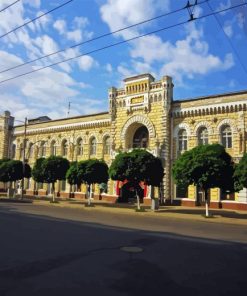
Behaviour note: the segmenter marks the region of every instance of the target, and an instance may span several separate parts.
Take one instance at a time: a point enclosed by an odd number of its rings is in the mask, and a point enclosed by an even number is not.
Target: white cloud
[[[67,39],[73,41],[77,42],[77,43],[82,41],[82,34],[81,30],[77,29],[72,31],[67,32],[66,37],[67,35]]]
[[[34,40],[34,44],[38,46],[42,51],[43,54],[46,55],[51,53],[54,52],[58,51],[58,45],[56,43],[50,36],[46,35],[43,35],[38,37]]]
[[[153,17],[158,10],[163,12],[169,10],[169,0],[124,0],[126,1],[118,0],[108,0],[106,4],[102,5],[100,9],[101,17],[103,21],[107,23],[111,31],[114,31],[119,29],[145,20]],[[133,28],[118,33],[118,36],[121,36],[125,38],[130,38],[136,35],[137,29]]]
[[[66,26],[66,21],[62,19],[59,19],[55,21],[53,25],[54,28],[58,31],[60,35],[64,34],[66,32],[67,24]]]
[[[76,81],[68,74],[56,69],[48,68],[46,69],[32,74],[25,77],[21,77],[17,79],[1,85],[0,102],[1,110],[9,109],[13,115],[22,120],[25,116],[34,117],[46,114],[51,114],[55,109],[58,118],[64,116],[63,108],[66,108],[68,99],[76,99],[80,94],[80,90],[90,86],[85,83]],[[23,62],[23,60],[15,55],[8,53],[4,51],[0,51],[0,68],[3,69]],[[89,68],[92,63],[91,57],[85,57],[82,63],[85,70]],[[2,80],[12,76],[14,74],[6,73],[2,73],[0,76],[0,80]],[[25,70],[29,71],[35,68],[28,65]],[[94,110],[98,110],[97,105]],[[90,108],[93,110],[93,104]]]
[[[113,69],[112,65],[109,63],[107,63],[106,66],[106,71],[110,73],[112,73]]]
[[[89,71],[95,64],[95,63],[94,59],[90,56],[86,56],[88,55],[80,57],[77,61],[78,61],[78,64],[81,70],[85,71]]]

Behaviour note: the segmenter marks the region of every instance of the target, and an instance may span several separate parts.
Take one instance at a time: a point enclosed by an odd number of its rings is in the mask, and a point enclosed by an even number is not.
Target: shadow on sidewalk
[[[158,213],[174,213],[179,214],[198,215],[205,215],[205,209],[199,208],[201,209],[185,209],[181,208],[181,209],[176,208],[172,209],[170,207],[168,208],[158,210]],[[233,211],[217,210],[213,209],[209,209],[210,214],[214,216],[218,216],[227,218],[242,219],[246,219],[247,221],[247,214]]]

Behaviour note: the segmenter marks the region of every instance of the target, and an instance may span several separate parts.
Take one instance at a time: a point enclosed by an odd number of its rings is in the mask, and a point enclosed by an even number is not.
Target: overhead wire
[[[136,40],[140,38],[166,30],[180,26],[186,24],[188,24],[188,21],[184,21],[179,23],[165,27],[140,35],[118,42],[90,51],[86,53],[80,54],[79,55],[56,62],[49,65],[44,66],[37,69],[32,70],[6,79],[0,81],[0,84],[13,80],[17,78],[25,76],[42,70],[48,68],[67,62],[80,57],[98,52],[102,51],[106,49],[114,47],[128,42]],[[235,8],[244,6],[246,3],[242,4],[241,4],[229,7],[218,11],[212,12],[208,14],[200,16],[192,20],[195,21],[217,14],[231,10]]]
[[[219,26],[227,40],[229,44],[236,56],[240,64],[246,75],[247,75],[247,69],[242,61],[238,52],[232,41],[227,34],[224,29],[217,15],[214,15],[214,17]],[[207,4],[210,10],[213,11],[212,7],[208,2],[207,0]],[[245,1],[244,4],[247,4]]]
[[[43,59],[66,51],[94,41],[104,38],[108,36],[113,35],[122,31],[141,25],[157,19],[161,18],[177,13],[186,9],[186,6],[182,8],[178,9],[152,18],[124,27],[111,32],[100,35],[82,42],[73,45],[48,54],[42,56],[25,62],[15,66],[5,69],[0,71],[0,74],[23,66]],[[208,1],[209,0],[206,0],[201,2],[196,4],[196,5],[200,5]]]
[[[37,17],[30,20],[26,22],[21,25],[20,25],[9,31],[1,35],[0,34],[0,39],[21,28],[31,23],[36,21],[37,20],[50,13],[58,9],[59,9],[73,1],[74,0],[70,0],[66,2],[65,2],[58,6],[38,16]]]
[[[20,0],[16,0],[18,1],[15,1],[7,6],[0,10],[0,13],[4,11],[12,6],[17,3],[21,1]]]

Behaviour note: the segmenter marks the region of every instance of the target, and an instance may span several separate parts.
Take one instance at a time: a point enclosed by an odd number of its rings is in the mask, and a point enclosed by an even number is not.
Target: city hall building
[[[165,173],[161,190],[149,188],[143,183],[144,204],[149,204],[151,192],[157,197],[162,197],[167,202],[178,203],[186,205],[203,205],[203,197],[199,189],[194,186],[186,188],[179,188],[174,184],[171,174],[172,163],[183,152],[200,144],[221,143],[236,163],[247,150],[247,91],[234,92],[181,100],[173,99],[173,86],[172,77],[164,76],[159,80],[155,80],[153,76],[148,73],[124,79],[124,88],[110,88],[108,92],[109,110],[106,112],[52,120],[46,116],[35,119],[29,120],[26,129],[26,144],[25,153],[28,163],[32,166],[37,158],[53,155],[61,155],[72,161],[78,161],[93,158],[104,159],[109,166],[117,153],[135,148],[143,148],[161,158]],[[24,125],[14,126],[14,119],[7,110],[0,118],[0,158],[9,157],[22,160],[24,148]],[[246,189],[232,195],[223,195],[219,188],[212,188],[210,192],[211,207],[217,207],[241,209],[247,209],[247,193]],[[124,188],[128,182],[121,182],[109,180],[107,193],[100,195],[99,186],[95,185],[94,192],[94,197],[114,201],[125,192]],[[26,194],[50,195],[50,184],[37,184],[31,179],[25,182]],[[69,197],[70,187],[64,180],[56,183],[56,190],[59,197]],[[84,185],[73,194],[74,198],[85,198],[86,189]]]

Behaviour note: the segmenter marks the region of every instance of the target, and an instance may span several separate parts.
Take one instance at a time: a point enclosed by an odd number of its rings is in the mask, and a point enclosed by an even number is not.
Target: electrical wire
[[[239,61],[240,64],[246,75],[247,75],[247,70],[241,59],[239,54],[230,38],[229,37],[226,33],[218,17],[216,16],[218,15],[214,15],[214,17],[219,26],[227,40],[228,40],[228,42],[236,56]],[[213,11],[212,7],[207,1],[207,4],[210,10]],[[244,2],[244,4],[247,4],[247,3]]]
[[[160,15],[128,26],[119,29],[112,32],[107,33],[87,40],[73,45],[62,49],[43,56],[25,62],[15,66],[0,71],[0,74],[23,66],[40,60],[57,54],[63,52],[68,51],[66,50],[72,49],[91,42],[120,32],[134,27],[140,25],[147,23],[154,20],[168,16],[179,12],[186,9],[186,7],[184,7],[179,9],[171,11],[171,12],[163,14]],[[196,4],[196,5],[200,5],[208,1],[209,0],[206,0],[201,2]]]
[[[166,30],[180,26],[186,24],[190,21],[185,21],[176,24],[161,28],[161,29],[156,30],[140,35],[119,42],[113,43],[109,45],[90,51],[86,53],[81,54],[74,57],[68,58],[64,60],[54,63],[45,66],[34,70],[17,75],[13,77],[8,78],[1,81],[0,80],[0,84],[2,84],[8,81],[14,80],[14,79],[28,75],[42,70],[48,68],[67,62],[80,57],[98,52],[102,51],[106,49],[114,47],[140,38]],[[240,7],[246,5],[246,3],[243,4],[241,4],[233,6],[214,12],[213,12],[196,18],[192,20],[195,21],[217,14],[234,9],[235,8]]]
[[[44,16],[64,6],[68,4],[74,0],[70,0],[66,2],[46,12],[33,19],[30,20],[21,25],[20,25],[13,29],[7,32],[0,36],[0,39],[21,28],[33,22],[34,22]]]
[[[0,10],[0,13],[4,11],[9,8],[21,0],[18,0],[12,3]]]

